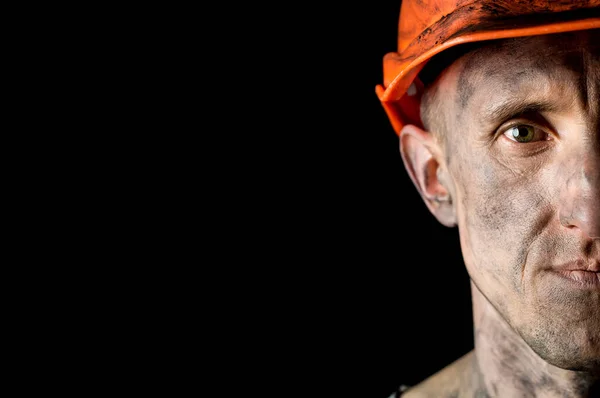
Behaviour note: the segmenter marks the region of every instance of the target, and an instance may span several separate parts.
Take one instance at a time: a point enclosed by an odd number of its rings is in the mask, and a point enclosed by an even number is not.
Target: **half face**
[[[461,58],[445,71],[438,82],[447,117],[445,131],[442,135],[444,160],[440,166],[447,179],[455,210],[465,264],[474,283],[510,324],[539,355],[550,363],[568,369],[600,369],[600,30],[567,34],[557,34],[493,42]]]

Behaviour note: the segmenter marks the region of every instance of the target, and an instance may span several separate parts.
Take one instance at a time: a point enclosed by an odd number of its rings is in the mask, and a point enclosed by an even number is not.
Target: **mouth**
[[[572,284],[575,287],[587,289],[600,289],[600,260],[584,261],[580,259],[575,261],[563,264],[552,268],[551,271],[560,277],[565,281]]]
[[[575,270],[561,270],[553,272],[567,282],[572,284],[573,286],[586,289],[600,289],[600,271]]]

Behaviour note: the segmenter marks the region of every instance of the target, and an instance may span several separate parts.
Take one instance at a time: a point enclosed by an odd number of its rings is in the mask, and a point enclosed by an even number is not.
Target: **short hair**
[[[444,70],[457,60],[468,54],[477,50],[486,45],[489,41],[468,43],[455,46],[447,50],[441,52],[432,57],[419,74],[419,78],[424,85],[425,89],[421,98],[420,113],[424,129],[433,133],[445,136],[447,123],[445,110],[443,108],[443,102],[437,85],[435,84]]]

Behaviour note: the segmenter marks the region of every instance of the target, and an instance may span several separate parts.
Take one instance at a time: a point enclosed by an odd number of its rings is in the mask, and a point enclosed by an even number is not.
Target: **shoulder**
[[[410,388],[410,386],[405,385],[401,385],[395,392],[391,394],[388,398],[397,398],[405,396],[402,394]]]
[[[462,384],[470,380],[471,371],[475,353],[471,351],[439,371],[418,384],[410,388],[397,397],[408,398],[445,397],[457,397]]]

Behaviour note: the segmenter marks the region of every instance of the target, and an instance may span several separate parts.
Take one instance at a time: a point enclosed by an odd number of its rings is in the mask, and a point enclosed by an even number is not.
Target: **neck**
[[[583,372],[567,370],[551,365],[538,356],[510,326],[472,282],[471,284],[474,321],[475,347],[475,354],[473,366],[475,376],[471,383],[479,389],[487,391],[489,396],[498,397],[577,397],[592,397],[598,394],[600,386],[600,375]]]

